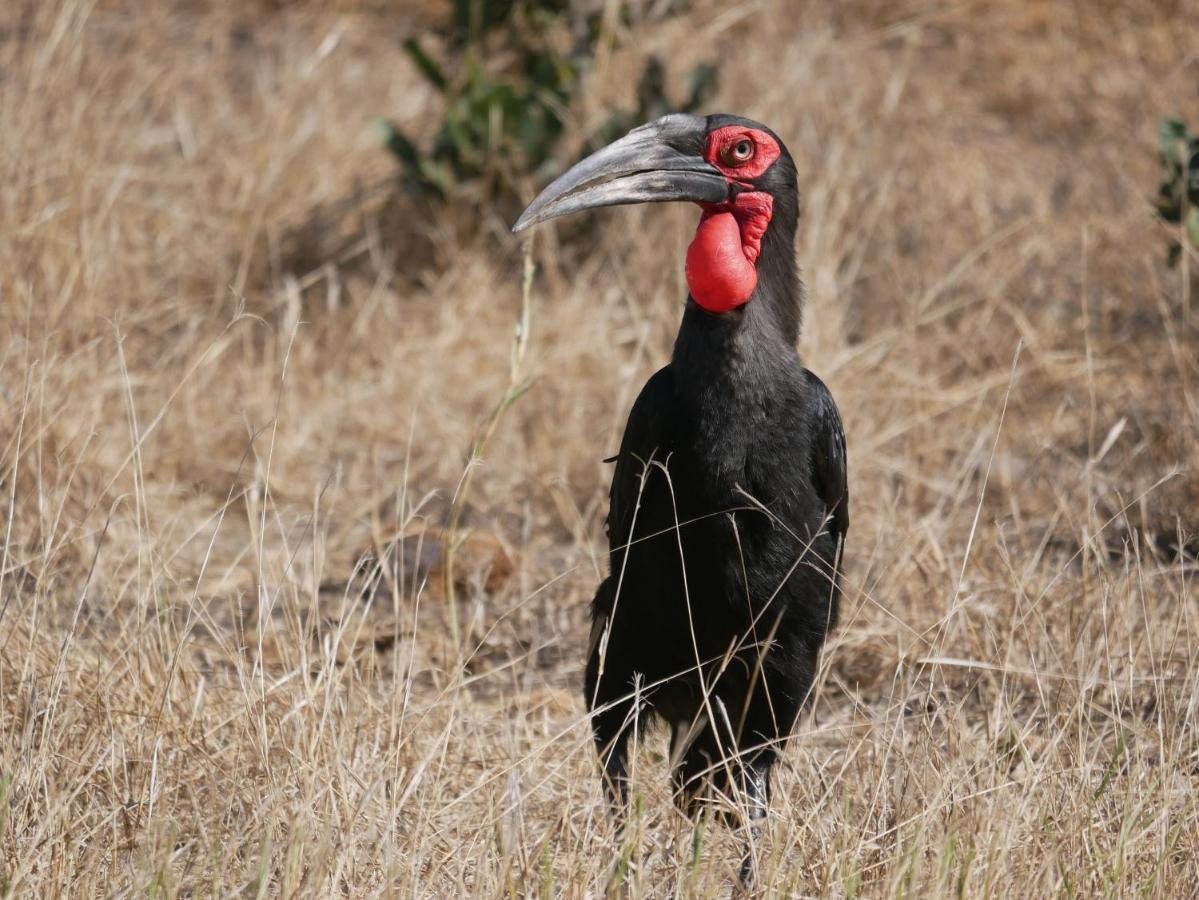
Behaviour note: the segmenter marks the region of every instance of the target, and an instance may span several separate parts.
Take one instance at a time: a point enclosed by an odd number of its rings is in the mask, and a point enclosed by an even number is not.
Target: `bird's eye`
[[[727,146],[722,154],[727,165],[738,166],[749,161],[754,156],[755,148],[753,141],[747,138],[743,138]]]

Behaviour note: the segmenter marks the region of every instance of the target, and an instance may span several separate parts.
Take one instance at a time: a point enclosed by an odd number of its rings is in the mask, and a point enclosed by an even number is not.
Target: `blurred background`
[[[1199,619],[1194,584],[1199,514],[1199,14],[1186,2],[503,0],[157,2],[8,0],[0,11],[0,841],[0,895],[558,896],[727,894],[738,847],[717,829],[693,830],[670,810],[660,736],[638,758],[639,840],[624,843],[606,820],[579,691],[588,603],[603,570],[608,465],[640,384],[668,359],[686,292],[682,261],[697,218],[693,207],[634,207],[562,221],[517,241],[507,228],[540,187],[583,154],[668,111],[733,112],[765,122],[788,143],[804,204],[797,250],[807,290],[800,354],[836,395],[848,434],[853,508],[842,624],[826,654],[817,697],[786,757],[767,835],[766,891],[783,896],[1190,895],[1199,875]]]

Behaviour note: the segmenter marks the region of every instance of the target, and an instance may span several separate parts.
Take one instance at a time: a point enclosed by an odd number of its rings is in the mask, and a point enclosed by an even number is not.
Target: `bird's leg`
[[[627,665],[628,655],[622,630],[608,631],[611,622],[606,615],[597,615],[592,628],[591,647],[584,677],[584,697],[591,714],[592,733],[602,769],[605,793],[618,824],[623,826],[628,797],[628,778],[627,765],[628,743],[643,709],[637,685],[637,676]],[[611,579],[605,579],[597,593],[596,605],[610,608]]]
[[[588,693],[593,699],[592,731],[597,754],[601,764],[604,789],[613,814],[618,822],[623,822],[628,800],[628,746],[638,712],[631,698],[620,697],[609,700],[604,695],[604,689],[610,687],[610,683],[600,683],[600,691]]]
[[[745,766],[742,771],[742,800],[746,809],[745,817],[746,847],[739,874],[741,884],[747,891],[753,888],[757,875],[755,853],[756,845],[761,836],[761,829],[766,817],[769,789],[769,761],[757,760]]]
[[[620,849],[609,873],[605,893],[610,894],[629,879],[635,866],[636,830],[631,833],[627,829],[629,818],[629,781],[627,765],[628,749],[631,727],[620,727],[614,734],[610,734],[611,719],[602,715],[593,720],[594,735],[602,767],[602,777],[605,793],[615,826],[616,844]]]
[[[627,746],[628,740],[628,731],[621,731],[610,743],[605,751],[598,734],[596,740],[603,766],[603,777],[605,792],[613,815],[622,830],[627,812],[628,798]]]

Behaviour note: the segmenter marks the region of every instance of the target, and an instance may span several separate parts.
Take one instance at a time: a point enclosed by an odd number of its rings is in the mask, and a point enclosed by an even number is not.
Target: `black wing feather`
[[[832,395],[822,381],[809,370],[805,370],[811,392],[813,407],[813,435],[811,469],[813,485],[826,508],[829,530],[838,541],[843,541],[849,527],[849,501],[846,446],[842,421]]]
[[[661,460],[666,450],[667,420],[673,406],[674,388],[673,372],[668,364],[653,375],[643,388],[631,410],[617,458],[609,495],[610,503],[607,525],[610,551],[614,553],[628,543],[634,514],[639,498],[643,473],[651,458]]]

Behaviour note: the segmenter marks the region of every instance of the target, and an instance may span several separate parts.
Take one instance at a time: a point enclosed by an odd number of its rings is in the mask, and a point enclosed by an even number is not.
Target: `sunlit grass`
[[[602,571],[608,465],[636,390],[668,357],[685,289],[680,262],[696,218],[694,209],[614,209],[574,245],[552,227],[539,234],[518,378],[512,365],[513,327],[522,315],[522,249],[494,212],[408,208],[387,192],[391,165],[369,123],[388,114],[413,133],[431,103],[397,45],[437,4],[382,14],[366,4],[229,7],[25,2],[0,10],[0,893],[15,896],[334,896],[727,896],[741,848],[720,826],[683,821],[670,803],[664,734],[645,735],[634,761],[635,817],[622,838],[607,818],[580,696],[588,601]],[[627,58],[657,50],[684,67],[722,53],[721,106],[769,122],[796,156],[805,202],[798,250],[809,289],[801,354],[836,395],[849,433],[852,522],[842,623],[825,654],[816,698],[781,763],[759,866],[765,892],[781,896],[1191,896],[1199,874],[1198,614],[1194,587],[1199,475],[1199,333],[1151,208],[1156,120],[1194,105],[1196,22],[1161,5],[800,5],[694,3],[690,14],[647,29],[597,63],[585,118],[628,90]],[[451,514],[484,536],[452,562],[453,619],[443,573],[425,552]],[[488,433],[496,402],[533,382]],[[376,564],[397,533],[411,538]]]

